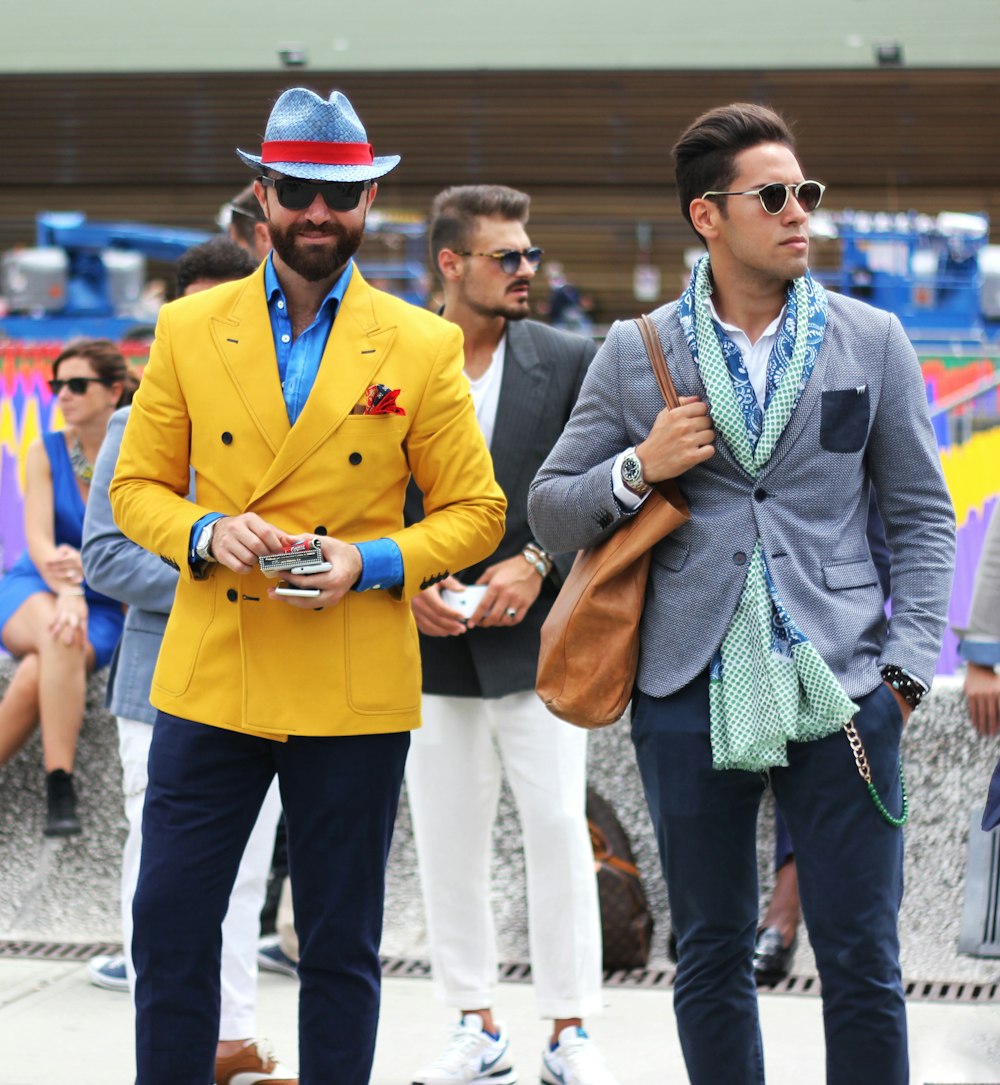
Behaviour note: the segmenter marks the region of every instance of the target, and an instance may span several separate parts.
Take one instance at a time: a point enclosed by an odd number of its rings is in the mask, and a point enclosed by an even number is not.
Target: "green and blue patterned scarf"
[[[722,642],[711,663],[709,695],[714,768],[756,771],[787,765],[787,743],[818,739],[841,729],[858,711],[817,651],[781,604],[759,538],[751,557],[741,598]],[[707,304],[713,288],[708,256],[698,262],[689,287],[679,300],[679,317],[708,395],[711,417],[717,433],[746,472],[755,479],[767,463],[806,386],[822,343],[826,322],[827,298],[824,289],[808,274],[789,283],[786,312],[769,359],[764,409],[759,406],[737,346],[712,319]]]

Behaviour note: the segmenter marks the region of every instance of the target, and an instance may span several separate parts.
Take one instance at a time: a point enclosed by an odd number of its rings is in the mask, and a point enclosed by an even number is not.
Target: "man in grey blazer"
[[[156,712],[149,701],[152,677],[178,580],[178,572],[125,537],[115,524],[108,495],[130,409],[125,407],[113,415],[95,465],[83,530],[82,558],[89,582],[102,585],[101,591],[128,605],[124,629],[110,666],[107,693],[108,709],[116,716],[123,773],[124,807],[129,829],[122,857],[121,896],[123,955],[94,957],[88,964],[88,975],[95,985],[124,992],[134,989],[135,975],[131,957],[132,901],[137,882],[142,841],[142,813],[147,784],[147,764]],[[273,1057],[265,1044],[256,1043],[257,944],[275,831],[281,808],[276,780],[265,799],[241,861],[223,928],[220,1030],[215,1069],[217,1085],[239,1080],[240,1085],[295,1085],[297,1076]],[[178,263],[177,278],[182,295],[246,275],[254,269],[243,250],[221,237],[188,250]]]
[[[412,605],[420,633],[423,673],[423,728],[413,733],[406,778],[420,868],[435,984],[445,1003],[461,1014],[445,1052],[413,1077],[414,1085],[447,1085],[485,1081],[498,1085],[516,1080],[502,1023],[493,1017],[497,967],[490,899],[491,841],[503,765],[519,810],[524,835],[532,967],[540,1015],[555,1022],[542,1055],[541,1081],[569,1085],[615,1085],[581,1020],[601,1008],[601,936],[593,858],[585,816],[586,736],[551,718],[534,692],[540,629],[573,555],[551,555],[536,543],[527,524],[527,487],[567,421],[595,349],[592,341],[527,320],[529,289],[543,254],[531,246],[526,229],[530,197],[503,186],[475,185],[447,189],[434,200],[429,229],[431,257],[443,285],[443,316],[463,328],[466,377],[508,506],[504,538],[491,558],[425,591]],[[421,493],[411,486],[406,509],[410,521],[422,518]]]
[[[828,1084],[906,1085],[908,1078],[905,1008],[899,968],[897,922],[902,886],[903,810],[899,754],[902,725],[933,677],[950,592],[955,529],[915,353],[894,316],[825,292],[808,274],[808,218],[822,197],[824,186],[804,179],[790,131],[778,115],[761,106],[733,104],[695,119],[673,149],[681,210],[708,249],[681,298],[652,314],[682,405],[666,411],[635,324],[616,324],[591,367],[572,418],[530,489],[529,520],[542,546],[559,550],[590,547],[627,522],[660,480],[676,479],[691,508],[691,521],[655,546],[642,623],[640,664],[633,698],[632,737],[659,845],[680,951],[673,1003],[689,1077],[697,1085],[748,1085],[765,1080],[752,963],[758,909],[755,828],[760,797],[770,782],[789,826],[797,858],[803,909],[822,982]],[[891,554],[892,616],[889,622],[865,534],[870,485],[875,485]]]

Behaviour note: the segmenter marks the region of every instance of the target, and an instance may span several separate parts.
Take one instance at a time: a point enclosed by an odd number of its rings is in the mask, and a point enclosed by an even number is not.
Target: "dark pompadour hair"
[[[713,109],[696,118],[679,138],[672,149],[680,208],[686,221],[692,226],[689,208],[692,201],[708,191],[728,189],[736,174],[735,158],[741,152],[762,143],[781,143],[796,152],[795,140],[789,126],[780,115],[768,107],[751,103],[736,103]]]

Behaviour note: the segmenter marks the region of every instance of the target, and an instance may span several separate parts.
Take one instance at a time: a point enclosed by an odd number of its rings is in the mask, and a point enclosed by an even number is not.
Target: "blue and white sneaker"
[[[297,962],[290,957],[282,950],[277,937],[270,937],[261,940],[258,945],[257,956],[258,968],[263,970],[277,972],[296,978],[298,977]]]
[[[547,1085],[619,1085],[618,1081],[607,1069],[602,1054],[583,1028],[568,1026],[561,1031],[556,1045],[549,1045],[543,1053],[540,1080]]]
[[[90,960],[87,965],[88,980],[94,985],[106,989],[128,993],[129,987],[124,956],[97,955]]]
[[[497,1021],[497,1036],[484,1031],[482,1018],[477,1013],[465,1014],[454,1031],[450,1043],[439,1057],[412,1078],[412,1085],[512,1085],[518,1078],[509,1057],[509,1043],[506,1029]]]

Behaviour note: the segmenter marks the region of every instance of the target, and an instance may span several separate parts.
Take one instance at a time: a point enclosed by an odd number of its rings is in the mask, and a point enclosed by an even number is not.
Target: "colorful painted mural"
[[[0,348],[0,568],[7,570],[24,548],[22,506],[24,454],[29,444],[44,432],[61,428],[62,418],[47,385],[53,359],[61,348],[53,344],[26,345],[9,343]],[[958,529],[958,557],[949,617],[950,624],[961,629],[967,620],[973,582],[986,528],[1000,492],[1000,426],[975,432],[961,444],[952,443],[947,426],[938,427],[943,469],[955,504]],[[922,361],[930,400],[941,399],[992,371],[994,363],[987,359],[938,357]],[[939,674],[953,674],[958,664],[955,634],[948,630],[939,663]],[[977,413],[996,417],[1000,408],[1000,392],[995,391],[976,404]],[[131,357],[138,367],[146,360],[141,347],[133,347]]]

